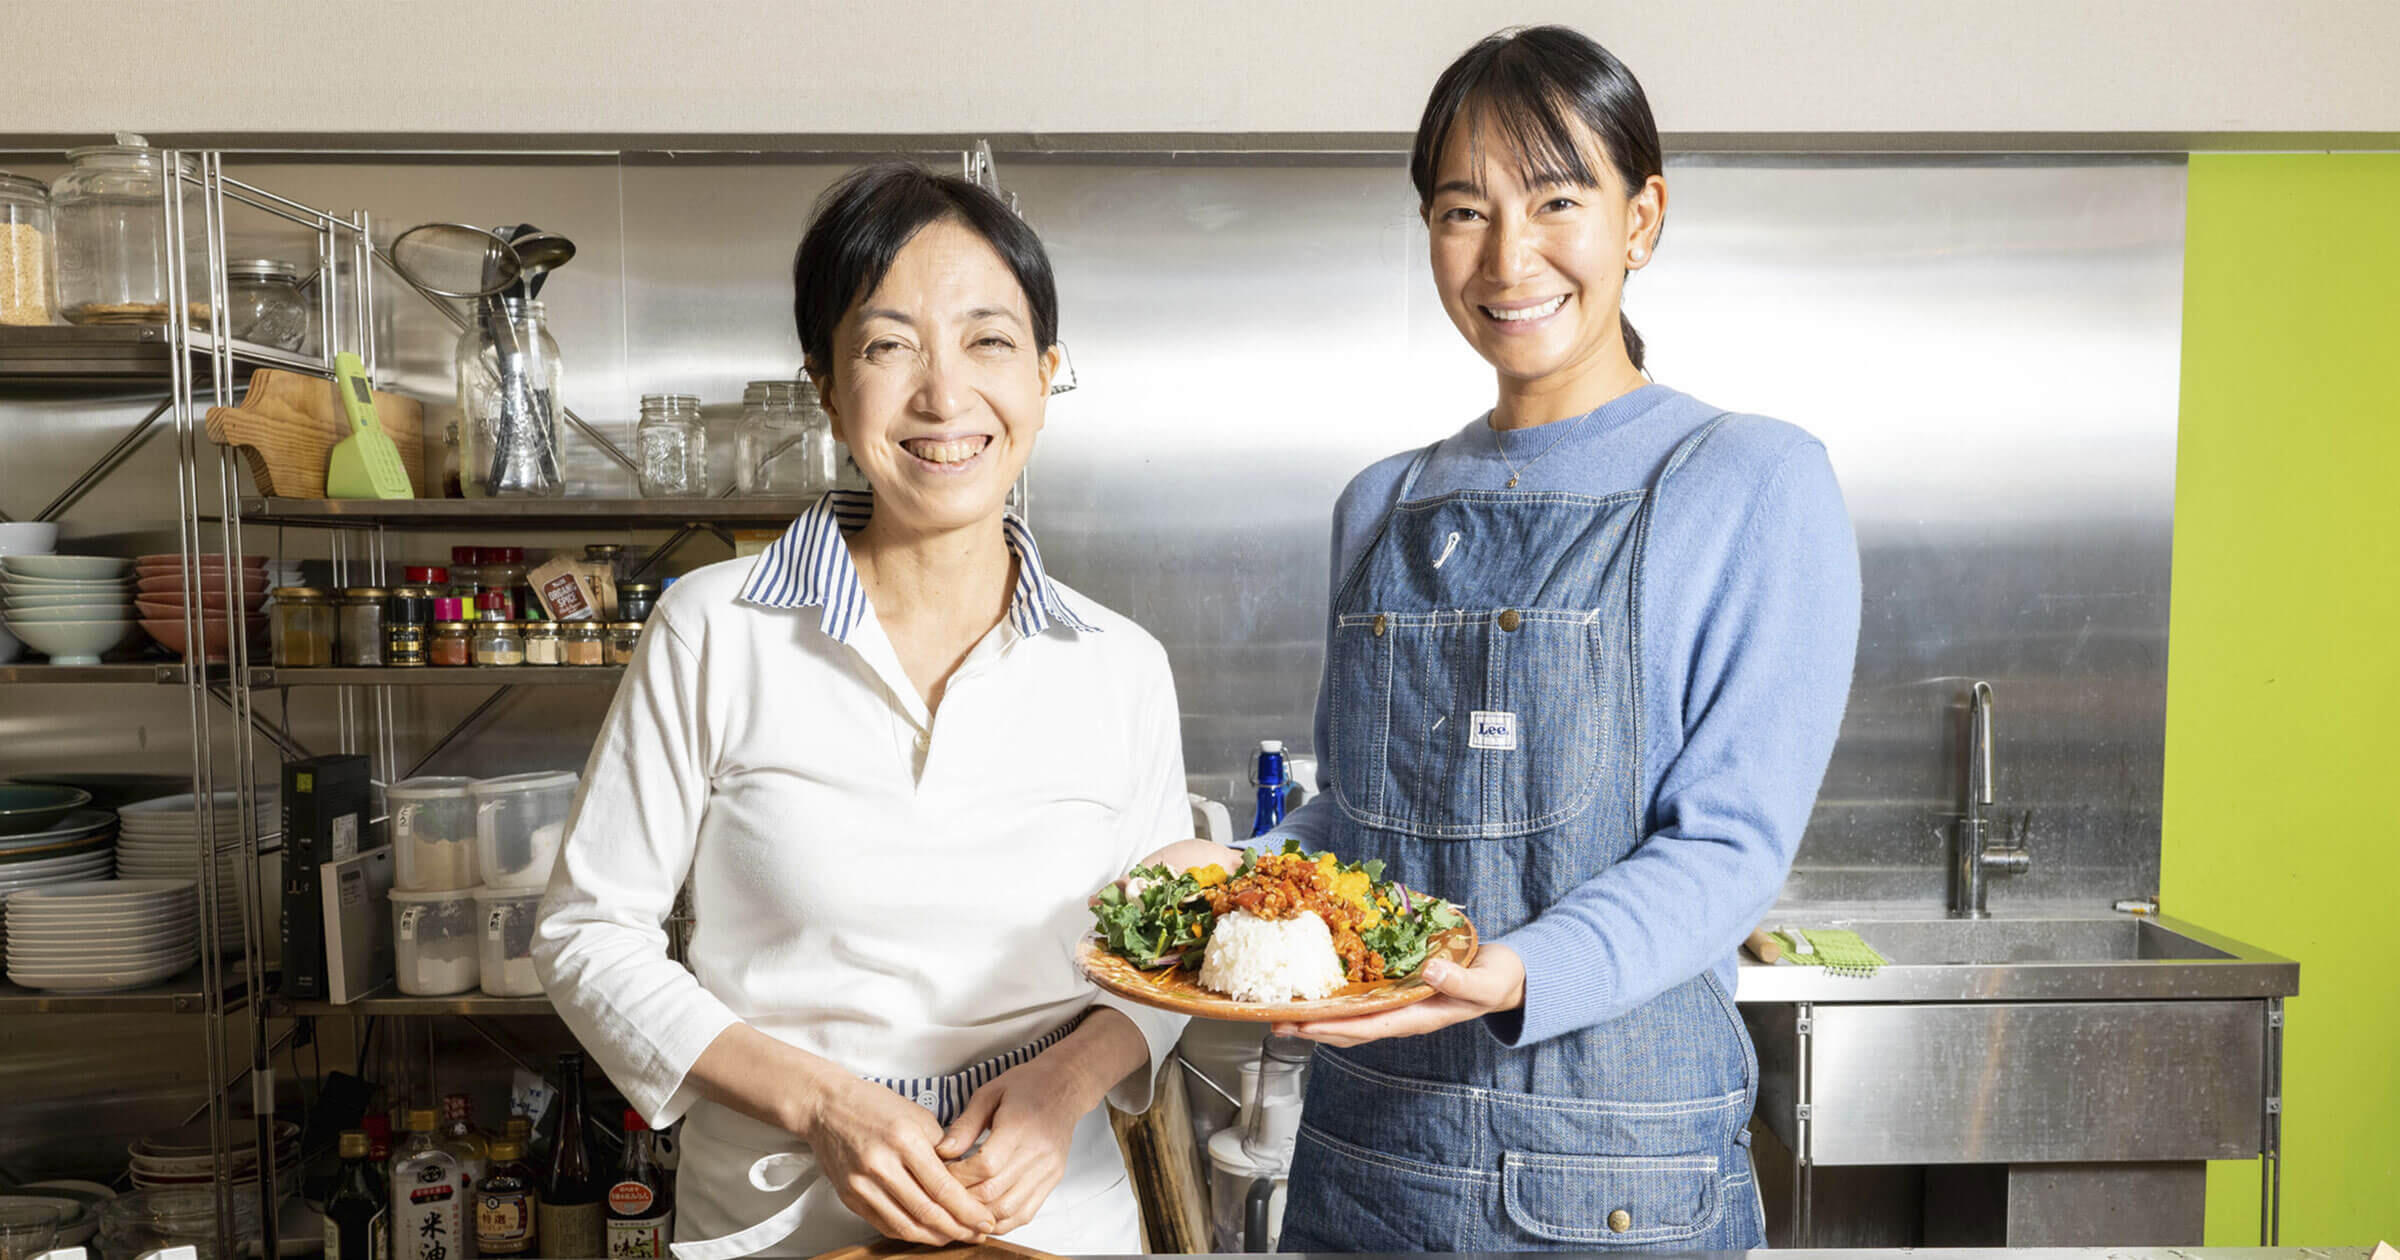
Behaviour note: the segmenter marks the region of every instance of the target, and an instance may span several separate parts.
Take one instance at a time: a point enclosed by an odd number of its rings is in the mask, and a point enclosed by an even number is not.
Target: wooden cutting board
[[[886,1239],[870,1244],[854,1245],[823,1253],[813,1260],[1061,1260],[1050,1254],[998,1240],[977,1244],[955,1244],[936,1248]]]
[[[349,433],[349,425],[331,380],[272,369],[258,369],[253,375],[240,408],[211,408],[204,427],[212,441],[240,449],[260,493],[269,497],[324,498],[327,464],[333,447]],[[382,429],[394,441],[417,497],[428,497],[421,404],[410,398],[377,390],[374,399]]]

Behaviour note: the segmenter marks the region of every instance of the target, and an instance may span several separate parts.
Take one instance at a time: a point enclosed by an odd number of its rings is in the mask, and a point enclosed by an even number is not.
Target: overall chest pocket
[[[1608,705],[1603,703],[1606,670],[1626,664],[1606,659],[1602,621],[1592,610],[1505,609],[1426,613],[1358,612],[1337,617],[1331,648],[1330,746],[1336,802],[1353,823],[1430,839],[1511,838],[1551,829],[1589,808],[1606,779],[1603,750],[1612,745]]]

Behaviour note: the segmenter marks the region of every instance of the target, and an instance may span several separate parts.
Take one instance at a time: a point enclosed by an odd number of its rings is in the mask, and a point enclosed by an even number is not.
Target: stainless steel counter
[[[2251,999],[2292,996],[2298,992],[2297,963],[2178,919],[2037,905],[1999,908],[1987,919],[1952,919],[1939,904],[1779,906],[1766,925],[1849,928],[1891,961],[1870,978],[1849,978],[1788,961],[1767,966],[1743,953],[1735,997],[1742,1003],[1853,1003]]]

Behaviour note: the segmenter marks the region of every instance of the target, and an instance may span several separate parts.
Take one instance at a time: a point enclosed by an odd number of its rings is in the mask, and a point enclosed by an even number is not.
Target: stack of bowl
[[[129,1179],[139,1191],[172,1191],[179,1188],[209,1188],[220,1176],[230,1179],[237,1190],[254,1190],[247,1201],[254,1204],[258,1165],[255,1123],[244,1118],[233,1125],[232,1150],[222,1162],[213,1152],[208,1125],[201,1121],[176,1130],[148,1135],[129,1145]],[[289,1121],[278,1120],[273,1127],[279,1197],[287,1197],[298,1189],[300,1126]]]
[[[53,553],[59,527],[55,523],[0,521],[0,557],[46,555]],[[22,652],[22,644],[5,627],[4,619],[0,619],[0,664],[7,664],[16,660]]]
[[[271,585],[265,556],[241,556],[237,578],[228,579],[228,561],[223,554],[201,555],[195,565],[204,614],[203,638],[208,661],[223,661],[226,656],[226,614],[231,601],[239,597],[246,616],[246,628],[254,653],[265,641],[267,618],[261,610]],[[138,557],[134,567],[141,627],[171,651],[189,660],[185,623],[187,566],[181,554],[165,553]]]
[[[184,879],[199,887],[203,847],[192,794],[186,793],[129,804],[120,809],[116,855],[118,875],[123,878]],[[213,836],[209,847],[220,850],[216,859],[216,892],[213,906],[222,954],[238,954],[243,942],[242,899],[246,888],[239,846],[241,831],[236,792],[224,789],[213,795]],[[255,793],[255,816],[268,828],[277,826],[278,809],[272,791]],[[261,858],[259,879],[263,888],[280,888],[280,859],[270,855]]]
[[[91,795],[79,789],[42,785],[0,784],[0,906],[17,891],[53,885],[107,878],[112,874],[116,818],[110,811],[85,807]]]
[[[45,555],[0,555],[0,617],[14,636],[60,665],[97,665],[102,655],[125,644],[134,635],[134,582],[126,576],[132,562],[118,557]]]

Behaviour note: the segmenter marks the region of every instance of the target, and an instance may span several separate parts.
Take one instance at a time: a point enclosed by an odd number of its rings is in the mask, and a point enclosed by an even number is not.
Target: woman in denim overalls
[[[1761,1247],[1765,1229],[1748,1150],[1756,1060],[1731,996],[1733,949],[1774,900],[1823,774],[1848,688],[1859,599],[1855,544],[1821,444],[1789,424],[1723,413],[1643,378],[1640,341],[1618,311],[1625,280],[1654,250],[1666,207],[1657,133],[1638,83],[1605,49],[1562,27],[1488,38],[1443,74],[1426,109],[1411,164],[1430,234],[1433,277],[1452,320],[1500,378],[1495,409],[1435,446],[1384,461],[1355,480],[1337,509],[1332,614],[1318,736],[1326,793],[1277,832],[1349,859],[1382,858],[1396,877],[1465,905],[1488,945],[1473,967],[1430,966],[1438,997],[1387,1015],[1283,1028],[1318,1042],[1280,1243],[1286,1252]]]

